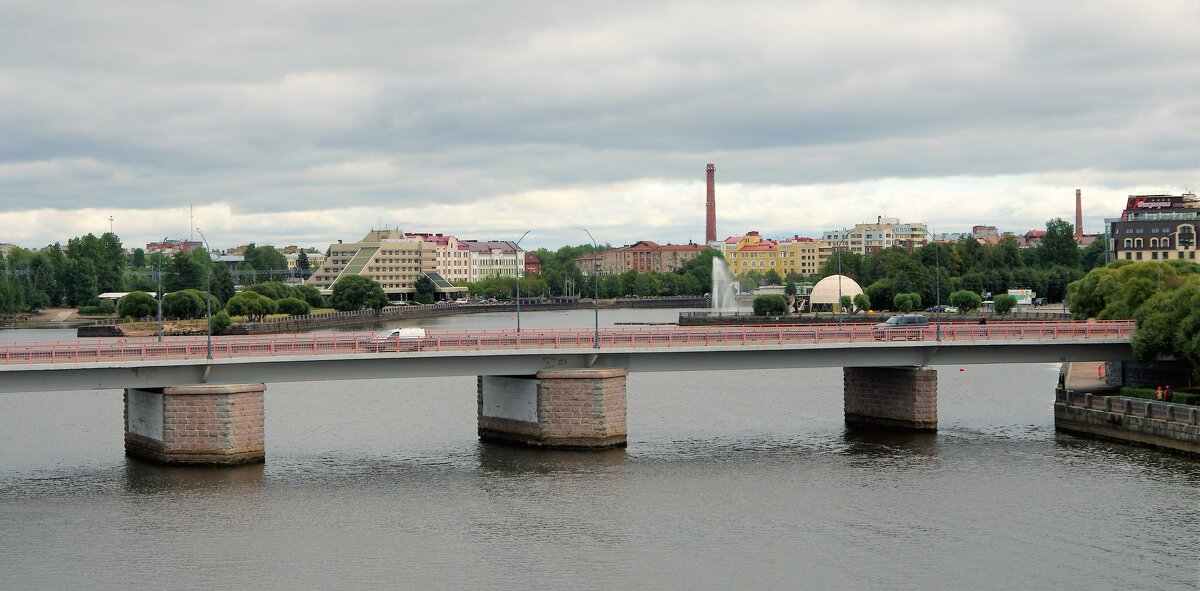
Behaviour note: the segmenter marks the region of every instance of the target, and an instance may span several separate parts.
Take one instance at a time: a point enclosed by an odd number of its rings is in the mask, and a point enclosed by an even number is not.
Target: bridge
[[[320,333],[258,336],[147,338],[17,342],[0,344],[0,392],[108,389],[125,389],[127,453],[167,463],[233,463],[263,460],[263,391],[269,382],[476,375],[480,438],[551,447],[590,448],[625,445],[625,378],[628,372],[843,367],[847,423],[919,430],[936,430],[936,371],[927,366],[945,364],[1058,362],[1132,359],[1133,322],[1015,322],[984,325],[956,323],[880,331],[871,324],[780,326],[665,327],[543,330],[429,331],[424,338],[386,340],[373,333]]]

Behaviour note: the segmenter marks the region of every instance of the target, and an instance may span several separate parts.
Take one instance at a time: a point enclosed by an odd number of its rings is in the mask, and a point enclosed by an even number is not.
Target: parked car
[[[890,317],[886,322],[876,324],[873,328],[873,335],[876,340],[894,340],[901,339],[912,340],[921,338],[923,329],[929,325],[927,316],[918,314],[904,314]]]
[[[378,352],[418,351],[421,340],[427,337],[425,328],[397,328],[384,331],[377,334],[372,342],[368,344],[368,349]]]
[[[929,307],[924,311],[934,313],[958,313],[959,310],[956,307],[943,304]]]

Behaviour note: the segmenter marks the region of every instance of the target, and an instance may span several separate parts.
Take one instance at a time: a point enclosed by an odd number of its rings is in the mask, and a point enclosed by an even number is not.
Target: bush
[[[210,320],[210,331],[214,334],[220,334],[226,330],[232,323],[232,320],[228,312],[222,311],[212,316]]]
[[[958,308],[961,313],[968,313],[979,308],[982,302],[981,296],[973,291],[963,290],[953,292],[949,296],[949,301],[950,305]]]
[[[140,291],[135,291],[126,295],[119,300],[117,304],[117,312],[120,317],[142,318],[156,316],[157,308],[157,300],[150,294]]]
[[[781,316],[785,314],[787,309],[787,301],[785,297],[781,295],[759,295],[753,301],[753,313],[757,316]]]
[[[300,285],[293,288],[296,294],[294,297],[298,297],[308,303],[310,307],[315,308],[326,307],[325,299],[316,287],[309,285]]]
[[[232,296],[226,306],[229,315],[245,316],[253,321],[273,313],[277,310],[277,305],[273,300],[259,293],[252,291],[245,291]]]
[[[164,294],[162,305],[164,317],[176,319],[188,319],[202,317],[205,313],[205,293],[194,289],[186,289]]]
[[[1014,309],[1017,303],[1017,299],[1016,296],[1009,294],[1001,294],[995,296],[993,300],[993,308],[996,313],[1002,315],[1007,315]]]
[[[854,296],[853,301],[854,305],[857,309],[857,311],[866,311],[871,309],[871,300],[865,293],[861,293]]]
[[[911,312],[919,308],[921,304],[921,298],[919,294],[915,293],[903,293],[894,295],[893,302],[894,309],[903,312]]]
[[[278,301],[285,298],[297,296],[293,287],[277,281],[268,282],[251,285],[245,290],[255,292],[265,296],[273,300]]]
[[[109,315],[114,313],[116,308],[111,300],[102,300],[96,305],[82,306],[78,308],[80,314],[85,315]]]
[[[294,316],[305,315],[310,312],[310,306],[306,301],[293,297],[287,297],[276,302],[278,312]]]
[[[1172,390],[1170,402],[1191,405],[1200,406],[1200,392],[1195,392],[1190,389],[1184,391]],[[1156,389],[1140,387],[1126,386],[1121,388],[1121,395],[1127,397],[1152,400],[1156,400],[1157,393]]]

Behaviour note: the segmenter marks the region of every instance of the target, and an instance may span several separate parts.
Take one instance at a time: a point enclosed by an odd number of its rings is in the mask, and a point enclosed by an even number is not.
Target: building
[[[394,299],[409,299],[415,291],[416,282],[423,276],[429,277],[434,283],[436,292],[442,297],[459,294],[467,290],[462,287],[454,287],[437,273],[437,252],[435,244],[408,237],[398,230],[372,230],[358,242],[330,244],[328,256],[305,283],[314,286],[326,294],[331,293],[332,286],[339,278],[349,275],[363,275],[379,283],[387,294]]]
[[[160,242],[148,243],[146,246],[146,253],[161,253],[172,256],[180,252],[188,252],[193,249],[198,249],[203,248],[203,241],[169,239]]]
[[[532,253],[526,252],[525,255],[525,274],[540,275],[541,273],[541,263],[537,256]]]
[[[588,276],[592,275],[594,271],[598,271],[603,272],[602,269],[604,257],[604,253],[584,253],[576,257],[575,261],[577,267],[583,275]]]
[[[1106,219],[1105,237],[1110,245],[1109,255],[1114,260],[1195,260],[1197,227],[1200,222],[1200,203],[1195,194],[1188,193],[1181,195],[1141,195],[1128,197],[1126,207],[1119,218]]]
[[[470,248],[467,244],[451,235],[424,233],[405,233],[406,237],[423,241],[434,245],[436,266],[437,272],[448,281],[472,281]]]
[[[322,253],[307,252],[306,250],[305,255],[309,262],[309,269],[314,270],[318,268],[325,259],[325,255]],[[293,271],[298,270],[297,264],[299,257],[299,250],[294,251],[283,255],[287,264],[287,269]]]
[[[465,240],[469,254],[468,266],[470,275],[469,281],[476,282],[488,277],[524,277],[524,252],[514,241],[483,241]]]
[[[604,274],[619,274],[632,270],[640,272],[656,272],[663,273],[674,272],[709,247],[697,244],[677,245],[668,244],[661,245],[652,241],[644,240],[631,245],[607,249],[602,255],[601,269]]]
[[[816,274],[822,264],[832,252],[827,243],[810,238],[796,236],[777,240],[765,239],[755,230],[741,237],[730,237],[725,240],[723,254],[733,275],[737,276],[754,271],[765,274],[774,269],[781,277],[791,273],[806,275]]]
[[[898,246],[910,251],[928,243],[928,227],[922,223],[901,223],[898,218],[887,218],[880,216],[875,223],[858,223],[852,229],[831,230],[823,233],[822,240],[830,244],[832,249],[859,253],[866,256],[887,248]]]

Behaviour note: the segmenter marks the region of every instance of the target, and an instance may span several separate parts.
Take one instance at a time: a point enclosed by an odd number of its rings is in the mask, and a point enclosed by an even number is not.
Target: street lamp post
[[[935,310],[937,310],[935,318],[936,341],[940,342],[941,338],[940,320],[943,313],[940,302],[940,247],[933,235],[927,227],[926,232],[930,238],[935,251]]]
[[[838,322],[840,326],[843,322],[842,307],[843,309],[842,296],[842,270],[840,250],[837,251],[838,269],[838,299],[837,306],[839,313],[839,318]]]
[[[211,248],[206,238],[200,228],[195,229],[201,236],[205,244],[206,253],[209,258],[209,263],[206,268],[206,358],[212,360],[211,321],[211,301],[212,297],[211,290],[212,259],[211,252]]]
[[[158,325],[157,338],[160,343],[163,337],[162,312],[162,301],[163,297],[162,278],[162,264],[163,254],[162,249],[168,238],[164,237],[163,241],[159,244],[157,265],[158,267],[157,278],[158,282],[157,305],[157,321]]]
[[[599,261],[595,258],[599,250],[598,244],[594,238],[585,227],[584,230],[592,241],[594,246],[593,259],[594,264],[593,266],[594,286],[593,303],[595,324],[593,346],[594,348],[599,349],[598,301],[599,287]]]
[[[520,284],[522,272],[524,264],[524,258],[520,256],[520,243],[530,232],[528,229],[515,243],[516,247],[515,251],[515,255],[519,258],[516,275],[516,329],[517,333],[521,333],[520,316]]]

